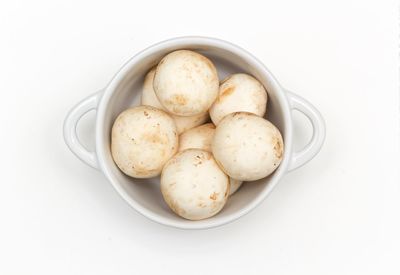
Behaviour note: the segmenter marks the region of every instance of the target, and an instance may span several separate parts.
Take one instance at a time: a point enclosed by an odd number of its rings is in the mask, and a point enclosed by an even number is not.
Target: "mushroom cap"
[[[166,108],[161,104],[156,95],[153,88],[153,83],[156,67],[154,67],[146,74],[145,78],[142,91],[141,104],[155,107],[161,110],[168,112]],[[187,130],[202,124],[208,120],[209,116],[208,112],[192,116],[179,116],[171,114],[172,117],[175,121],[176,126],[178,134],[180,134]]]
[[[172,118],[165,112],[150,106],[138,106],[124,111],[116,119],[112,128],[111,139],[111,153],[116,164],[122,172],[129,176],[137,178],[147,178],[154,177],[160,174],[163,166],[177,151],[178,147],[178,137],[176,127]]]
[[[167,111],[165,107],[160,103],[154,91],[153,86],[153,82],[156,69],[156,67],[153,67],[146,75],[144,81],[142,90],[141,101],[141,105],[153,106],[154,107],[164,111]]]
[[[266,120],[251,113],[239,112],[227,115],[219,124],[216,129],[212,143],[212,151],[215,158],[225,172],[234,179],[244,181],[251,181],[263,178],[271,174],[279,165],[283,156],[283,142],[282,137],[279,131],[273,124]]]
[[[239,74],[233,74],[222,82],[219,89],[218,97],[209,110],[212,121],[217,126],[220,120],[228,114],[235,112],[248,112],[263,117],[266,111],[267,101],[267,93],[264,87],[258,80],[251,76],[246,74],[241,73]]]
[[[215,100],[218,94],[219,81],[216,69],[212,62],[204,56],[195,52],[186,50],[178,50],[166,55],[160,62],[157,67],[153,84],[156,95],[160,102],[170,113],[181,116],[192,116],[207,112],[207,111]]]
[[[211,153],[197,149],[189,149],[184,151],[180,152],[167,162],[162,171],[161,178],[161,191],[165,201],[170,208],[178,215],[189,220],[201,220],[212,216],[218,213],[223,207],[227,200],[229,192],[229,182],[227,176],[218,166]]]
[[[209,120],[209,113],[207,112],[202,114],[191,116],[183,116],[171,115],[175,122],[177,129],[178,134],[180,134],[186,131],[202,124]]]
[[[243,183],[243,181],[236,180],[230,177],[229,176],[230,188],[229,196],[233,195],[242,185]]]
[[[208,152],[212,152],[211,147],[212,140],[214,136],[215,131],[215,127],[213,123],[208,123],[189,130],[185,132],[179,136],[179,147],[178,152],[183,151],[187,149],[199,149],[204,150]],[[242,181],[236,180],[229,177],[230,191],[229,195],[231,195],[237,191],[242,184]]]
[[[192,148],[193,149],[201,149],[211,153],[211,144],[215,131],[215,127],[213,123],[208,123],[191,129],[186,131],[179,136],[179,147],[178,151],[181,151]]]

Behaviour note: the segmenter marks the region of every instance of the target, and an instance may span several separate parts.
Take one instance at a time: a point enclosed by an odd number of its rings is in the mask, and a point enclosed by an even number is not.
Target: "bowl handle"
[[[99,168],[97,158],[95,152],[91,152],[86,149],[80,142],[77,135],[77,124],[82,117],[87,113],[92,110],[96,110],[104,90],[101,90],[84,99],[71,109],[64,121],[63,133],[65,142],[69,148],[77,157],[90,166],[97,169]]]
[[[289,91],[286,90],[289,101],[292,110],[297,110],[306,116],[310,121],[312,125],[313,131],[312,137],[308,144],[304,148],[297,152],[293,152],[289,165],[288,171],[294,170],[300,167],[312,159],[320,150],[324,142],[325,136],[325,124],[323,119],[319,111],[310,103],[306,100],[299,96]]]

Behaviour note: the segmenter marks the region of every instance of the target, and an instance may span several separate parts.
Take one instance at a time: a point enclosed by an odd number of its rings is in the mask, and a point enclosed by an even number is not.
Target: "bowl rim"
[[[97,109],[95,133],[96,141],[96,151],[99,165],[101,170],[117,192],[128,204],[138,212],[151,220],[160,224],[181,229],[206,229],[220,226],[234,221],[248,213],[257,207],[272,191],[287,170],[292,152],[292,146],[293,126],[290,105],[285,91],[265,65],[249,52],[229,42],[216,38],[197,36],[183,36],[162,41],[152,45],[139,52],[127,61],[114,76],[105,89]],[[143,58],[166,48],[177,46],[181,46],[185,48],[192,44],[198,46],[213,46],[230,52],[244,59],[258,71],[269,79],[271,85],[277,91],[276,96],[283,111],[283,117],[285,132],[285,150],[283,159],[279,167],[273,174],[267,186],[253,200],[240,210],[226,216],[214,216],[213,219],[206,219],[198,221],[174,220],[153,212],[139,204],[127,193],[114,176],[108,164],[105,156],[110,153],[105,148],[104,132],[105,112],[111,97],[120,82],[129,71]]]

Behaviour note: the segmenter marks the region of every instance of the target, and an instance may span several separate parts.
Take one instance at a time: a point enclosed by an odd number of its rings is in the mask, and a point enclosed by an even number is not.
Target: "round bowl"
[[[323,143],[325,135],[325,129],[324,122],[319,112],[308,102],[299,96],[285,90],[265,66],[256,58],[245,50],[228,42],[217,39],[204,37],[180,37],[158,43],[140,52],[128,61],[116,74],[108,85],[102,90],[89,96],[76,105],[68,114],[64,124],[64,138],[71,151],[86,163],[95,168],[101,170],[123,199],[138,212],[150,219],[161,224],[184,229],[201,229],[219,226],[234,221],[249,212],[262,202],[286,173],[303,165],[318,153]],[[268,92],[268,102],[266,118],[279,128],[283,137],[285,148],[283,159],[277,170],[266,178],[243,185],[240,191],[230,198],[222,211],[213,217],[198,221],[191,221],[180,218],[171,211],[163,200],[159,186],[159,177],[150,179],[137,179],[126,176],[118,168],[113,161],[110,150],[110,134],[113,123],[119,113],[131,106],[139,105],[141,92],[144,78],[147,72],[161,60],[164,55],[179,49],[190,49],[206,56],[216,65],[221,80],[233,73],[246,73],[252,75],[262,83]],[[293,130],[292,113],[295,109],[301,112],[309,118],[313,127],[313,135],[309,143],[301,150],[294,153],[292,149],[293,139]],[[78,140],[76,130],[76,126],[81,117],[91,110],[96,110],[95,140],[96,148],[95,152],[89,152]]]

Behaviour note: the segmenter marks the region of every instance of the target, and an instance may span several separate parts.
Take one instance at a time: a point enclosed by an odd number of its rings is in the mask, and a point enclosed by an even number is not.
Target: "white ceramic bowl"
[[[324,122],[319,112],[308,102],[302,98],[282,88],[274,77],[263,64],[248,52],[230,43],[218,39],[202,37],[180,37],[158,43],[140,52],[124,65],[105,88],[81,101],[69,112],[64,124],[64,134],[65,142],[75,155],[90,166],[101,170],[124,200],[141,214],[158,223],[184,229],[201,229],[219,226],[237,219],[252,210],[264,200],[284,174],[303,165],[316,155],[322,146],[325,135],[325,129]],[[222,211],[214,217],[199,221],[191,221],[180,218],[171,211],[163,200],[159,186],[159,178],[147,179],[134,179],[123,174],[114,163],[110,151],[110,133],[113,122],[120,112],[131,106],[140,104],[140,94],[145,74],[154,66],[168,53],[180,49],[188,49],[196,51],[210,58],[216,66],[221,80],[229,74],[243,72],[252,75],[263,83],[269,94],[267,112],[268,119],[280,129],[284,140],[285,148],[283,160],[280,166],[273,174],[266,178],[253,183],[245,184],[235,196],[231,197]],[[299,152],[292,152],[292,136],[293,132],[292,113],[295,109],[303,113],[311,121],[313,128],[313,134],[310,142]],[[89,152],[78,140],[76,130],[77,124],[81,117],[91,110],[97,110],[95,139],[96,147],[95,152]]]

